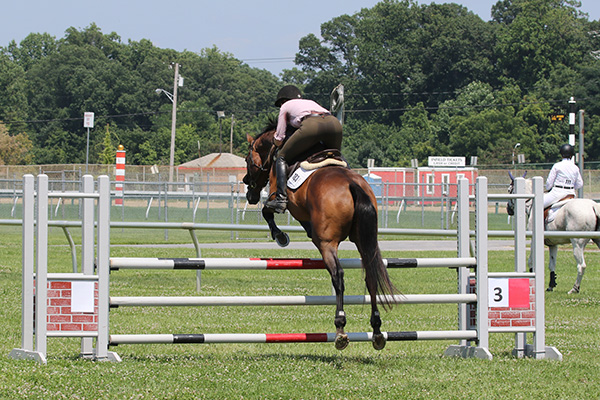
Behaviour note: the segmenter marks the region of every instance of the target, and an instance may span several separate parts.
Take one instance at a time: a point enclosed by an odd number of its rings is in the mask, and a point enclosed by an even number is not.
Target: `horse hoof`
[[[375,350],[381,350],[385,347],[386,343],[386,340],[383,334],[374,334],[372,344]]]
[[[570,294],[578,294],[580,292],[579,288],[574,287],[567,293]]]
[[[545,290],[548,292],[551,292],[555,289],[553,287],[549,287]]]
[[[281,247],[285,247],[289,245],[290,241],[289,236],[287,233],[283,232],[275,236],[276,243]]]
[[[336,335],[335,342],[335,346],[337,350],[343,350],[347,347],[349,343],[349,339],[347,334],[343,333],[345,334],[340,334]]]

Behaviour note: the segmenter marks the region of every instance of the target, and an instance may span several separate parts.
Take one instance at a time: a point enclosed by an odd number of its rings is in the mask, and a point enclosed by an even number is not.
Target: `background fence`
[[[247,204],[245,197],[245,185],[240,181],[246,170],[206,168],[184,174],[174,174],[177,182],[168,182],[168,167],[134,166],[127,165],[125,172],[125,181],[123,185],[123,206],[111,205],[111,221],[135,222],[140,221],[245,224],[264,224],[260,211],[261,206]],[[378,199],[380,228],[410,228],[455,229],[455,198],[447,195],[438,197],[425,196],[424,186],[442,186],[440,193],[456,193],[455,184],[427,183],[400,184],[382,182],[376,192],[381,194]],[[49,188],[53,191],[79,191],[82,177],[86,170],[86,165],[40,165],[36,166],[0,166],[0,219],[21,219],[21,204],[22,176],[27,173],[35,175],[42,173],[49,175]],[[79,218],[80,208],[79,199],[53,199],[49,219],[66,220]],[[498,169],[478,169],[477,174],[488,178],[490,193],[505,194],[509,185],[508,168]],[[584,198],[600,199],[600,170],[590,169],[584,171]],[[505,209],[505,203],[490,203],[490,224],[497,229],[505,229],[509,221]],[[111,191],[115,192],[115,166],[99,165],[88,165],[88,173],[96,177],[106,173],[111,179]],[[229,239],[267,239],[266,233],[258,232],[232,232]],[[288,213],[275,216],[279,225],[292,225],[296,223]],[[411,197],[390,196],[390,193],[399,193],[398,186],[410,186]],[[547,176],[549,169],[527,169],[527,176]],[[509,169],[516,176],[522,176],[526,169]],[[363,176],[368,170],[356,170]],[[165,240],[170,234],[165,231]],[[263,192],[263,200],[268,193]]]

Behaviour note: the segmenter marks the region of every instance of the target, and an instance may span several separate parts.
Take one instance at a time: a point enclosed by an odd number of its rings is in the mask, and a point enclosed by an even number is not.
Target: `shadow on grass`
[[[350,365],[371,366],[380,364],[393,365],[400,361],[405,362],[409,360],[416,362],[429,362],[438,361],[444,357],[435,354],[427,355],[418,355],[401,353],[393,354],[377,354],[364,356],[352,354],[346,355],[341,352],[337,354],[313,354],[304,352],[300,353],[252,353],[248,352],[224,353],[214,353],[158,354],[124,353],[119,353],[123,361],[129,363],[173,363],[177,364],[225,362],[233,364],[246,365],[251,363],[276,365],[295,364],[301,363],[329,365],[336,369],[342,369]],[[67,360],[76,360],[71,357],[57,358]]]

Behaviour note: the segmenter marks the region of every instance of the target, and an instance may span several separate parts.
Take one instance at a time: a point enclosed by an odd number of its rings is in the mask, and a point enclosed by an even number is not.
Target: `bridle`
[[[255,163],[253,157],[251,157],[252,152],[259,154],[256,150],[254,146],[255,141],[257,140],[253,140],[249,145],[249,158],[251,165],[257,168],[262,172],[264,172],[268,171],[270,167],[270,163],[268,162],[271,158],[267,157],[267,162],[263,165],[259,165]],[[266,165],[268,164],[269,166]]]
[[[257,182],[253,177],[261,172],[266,172],[268,173],[271,167],[271,157],[272,149],[267,157],[266,162],[262,163],[261,161],[261,165],[257,164],[252,156],[253,153],[260,154],[255,148],[255,144],[256,140],[253,140],[249,145],[249,151],[247,159],[247,164],[255,168],[260,172],[251,175],[248,169],[248,181],[247,185],[250,190],[254,190],[257,186]]]
[[[528,198],[525,202],[526,208],[526,214],[528,218],[529,216],[531,211],[532,205],[532,198]],[[513,215],[514,213],[514,204],[515,200],[513,199],[509,199],[507,203],[507,208],[509,208],[513,210]],[[508,193],[513,195],[514,191],[514,180],[512,180],[510,186],[509,184]]]

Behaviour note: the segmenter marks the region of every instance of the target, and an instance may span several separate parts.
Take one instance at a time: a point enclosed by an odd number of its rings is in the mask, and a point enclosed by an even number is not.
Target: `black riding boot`
[[[282,157],[277,157],[275,166],[276,178],[276,182],[277,188],[275,198],[266,202],[265,202],[264,206],[267,208],[272,210],[277,213],[281,213],[285,212],[287,205],[287,170],[288,166],[286,160]]]

